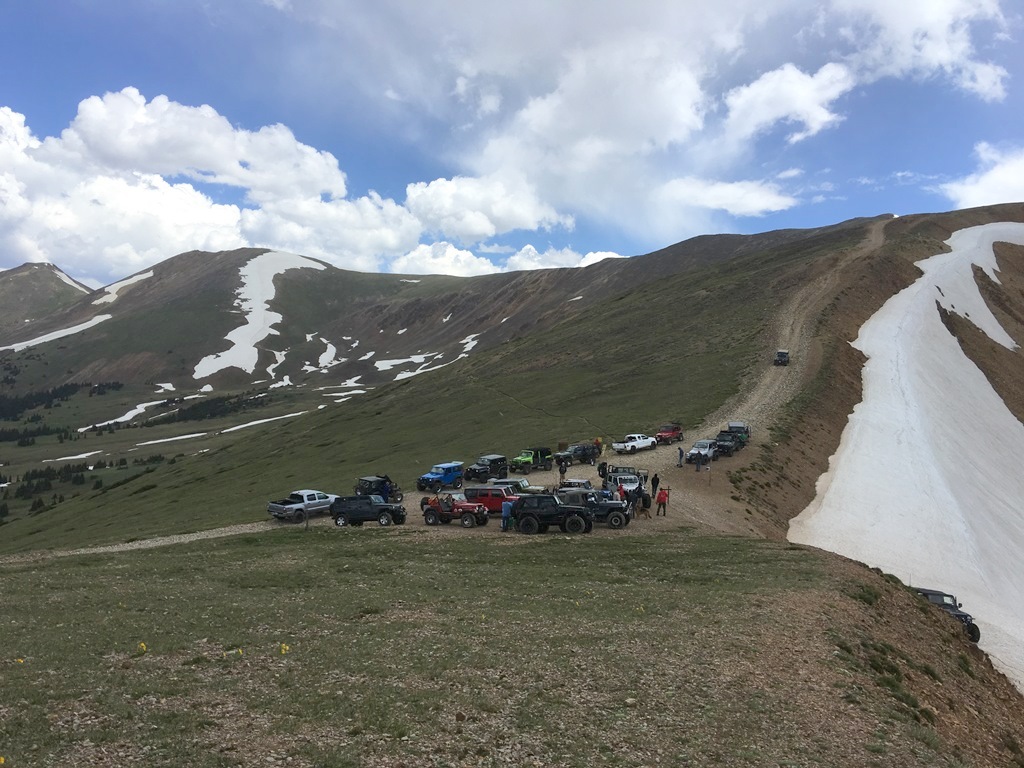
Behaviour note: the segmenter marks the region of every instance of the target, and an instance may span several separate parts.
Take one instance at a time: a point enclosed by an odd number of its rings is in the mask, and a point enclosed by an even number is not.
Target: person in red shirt
[[[663,515],[667,516],[667,505],[669,497],[669,488],[662,488],[657,492],[656,501],[657,506],[656,511],[656,515]]]

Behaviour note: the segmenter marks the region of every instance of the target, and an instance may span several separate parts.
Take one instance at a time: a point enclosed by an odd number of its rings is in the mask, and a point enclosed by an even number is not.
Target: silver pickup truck
[[[287,498],[270,502],[267,507],[268,513],[277,519],[295,522],[300,521],[307,517],[327,512],[330,508],[331,504],[338,496],[334,494],[327,494],[320,491],[307,489],[292,492]]]

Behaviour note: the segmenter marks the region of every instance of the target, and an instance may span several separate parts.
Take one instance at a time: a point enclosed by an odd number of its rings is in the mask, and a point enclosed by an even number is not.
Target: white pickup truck
[[[612,443],[612,449],[619,454],[628,453],[634,453],[639,450],[656,448],[658,444],[656,438],[637,433],[638,434],[627,434],[622,442],[616,442]]]
[[[307,489],[292,492],[287,498],[269,502],[267,509],[268,513],[277,519],[297,522],[311,516],[329,511],[331,504],[338,496],[334,494],[328,494],[320,491]]]

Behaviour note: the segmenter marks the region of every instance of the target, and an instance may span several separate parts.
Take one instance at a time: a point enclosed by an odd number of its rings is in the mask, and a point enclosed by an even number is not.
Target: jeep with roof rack
[[[553,455],[550,448],[538,447],[534,448],[523,449],[510,463],[510,471],[526,474],[535,469],[551,470],[553,466]]]
[[[945,611],[962,623],[969,640],[974,643],[979,642],[981,634],[980,629],[974,622],[972,615],[962,610],[962,605],[954,595],[936,590],[924,588],[915,588],[915,591],[929,602]]]

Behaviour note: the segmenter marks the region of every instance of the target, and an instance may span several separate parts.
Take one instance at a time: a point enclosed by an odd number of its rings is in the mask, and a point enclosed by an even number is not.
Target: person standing
[[[567,469],[566,468],[566,462],[564,459],[560,459],[558,463],[559,469],[559,487],[564,486],[565,477]]]
[[[680,445],[678,448],[678,460],[677,467],[683,467],[685,460],[684,448]]]
[[[506,532],[511,529],[512,521],[512,510],[513,502],[507,499],[502,502],[501,509],[501,531]]]
[[[656,512],[656,516],[662,515],[667,516],[667,505],[669,498],[668,488],[663,488],[657,493],[656,500],[657,507]]]
[[[694,456],[694,463],[696,472],[700,472],[701,467],[703,463],[704,457],[703,453],[698,450]]]
[[[657,496],[658,491],[660,483],[660,478],[656,473],[651,480],[651,488],[653,495]]]
[[[649,510],[649,502],[648,506],[644,506],[644,493],[642,488],[638,485],[631,493],[633,494],[633,502],[635,513],[638,517],[641,512],[645,518],[650,519],[651,517]]]

